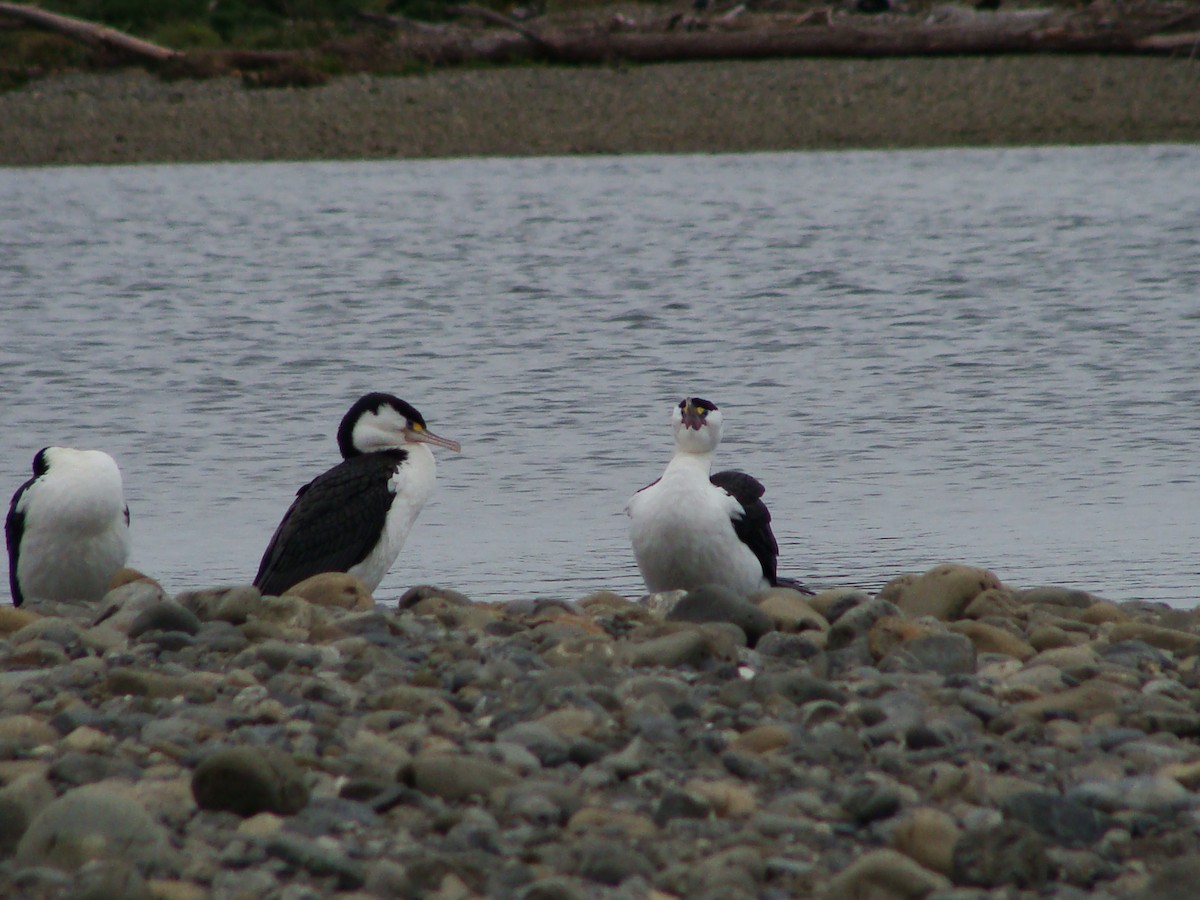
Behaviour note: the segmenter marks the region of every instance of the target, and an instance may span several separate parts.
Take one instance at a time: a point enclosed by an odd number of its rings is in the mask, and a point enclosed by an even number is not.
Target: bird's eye
[[[411,429],[416,432],[421,432],[425,430],[425,426],[419,422],[413,422],[411,425]]]

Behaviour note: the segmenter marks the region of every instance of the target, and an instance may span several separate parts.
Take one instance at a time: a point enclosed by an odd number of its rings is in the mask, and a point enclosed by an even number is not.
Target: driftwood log
[[[114,49],[135,57],[160,62],[181,56],[180,52],[140,39],[109,27],[79,19],[46,11],[40,8],[0,1],[0,14],[46,30],[57,32],[93,46]]]
[[[1012,25],[951,23],[892,29],[877,27],[836,25],[783,31],[776,28],[751,28],[734,31],[603,33],[559,35],[542,34],[536,43],[519,34],[494,34],[476,37],[451,34],[399,39],[398,44],[413,56],[431,64],[451,64],[478,61],[501,63],[520,58],[533,58],[556,62],[588,64],[622,61],[649,63],[694,60],[779,58],[786,57],[866,57],[960,55],[1043,52],[1160,52],[1186,48],[1191,40],[1116,31],[1085,31]]]
[[[1199,14],[1125,22],[1058,10],[979,13],[964,7],[944,22],[898,18],[885,22],[823,10],[802,15],[766,17],[728,14],[707,18],[681,13],[640,22],[621,16],[570,28],[538,27],[471,4],[447,7],[449,14],[486,23],[487,29],[420,23],[400,17],[361,12],[358,20],[389,32],[388,57],[437,65],[534,59],[573,64],[804,57],[862,57],[1001,54],[1042,52],[1172,53],[1197,55],[1198,33],[1162,33],[1186,25],[1194,28]],[[101,26],[19,4],[0,2],[0,17],[9,17],[95,45],[117,49],[139,59],[187,64],[192,56]],[[222,68],[267,68],[304,65],[313,51],[209,51],[195,53],[196,59],[216,60]]]

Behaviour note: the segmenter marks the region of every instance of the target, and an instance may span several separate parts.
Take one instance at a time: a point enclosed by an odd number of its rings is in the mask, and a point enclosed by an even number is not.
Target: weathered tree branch
[[[1166,52],[1188,46],[1188,40],[1172,36],[1153,37],[1151,30],[1087,27],[1087,23],[1074,23],[1046,18],[978,16],[963,21],[893,26],[842,24],[787,29],[757,26],[739,30],[607,32],[596,30],[543,36],[535,42],[520,34],[495,34],[478,37],[454,35],[432,40],[428,38],[400,40],[396,49],[432,64],[453,64],[472,60],[499,63],[530,57],[583,65],[619,61],[651,63],[696,60],[808,57],[859,57],[920,56],[1046,52]]]
[[[0,14],[15,18],[44,29],[57,32],[91,45],[113,48],[137,57],[160,61],[168,60],[181,56],[180,52],[137,38],[109,27],[19,4],[0,2]]]
[[[556,46],[537,31],[526,27],[510,17],[486,8],[480,7],[470,4],[459,4],[447,6],[445,11],[451,15],[477,18],[494,25],[514,31],[527,40],[547,56],[552,56],[556,54],[557,50]]]

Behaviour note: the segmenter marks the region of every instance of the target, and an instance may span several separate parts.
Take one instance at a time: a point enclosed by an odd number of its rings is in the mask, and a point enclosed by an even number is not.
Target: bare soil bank
[[[726,62],[603,68],[530,67],[443,71],[412,77],[352,76],[312,89],[246,89],[234,78],[169,83],[139,72],[58,76],[0,96],[0,165],[214,161],[748,151],[1131,142],[1192,142],[1200,140],[1200,62],[1146,56],[1037,56]]]

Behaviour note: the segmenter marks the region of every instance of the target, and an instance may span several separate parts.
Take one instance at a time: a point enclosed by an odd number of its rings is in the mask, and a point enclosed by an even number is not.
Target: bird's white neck
[[[669,479],[678,477],[691,478],[699,476],[707,481],[711,470],[713,456],[711,452],[696,453],[678,449],[664,472],[663,479]]]

